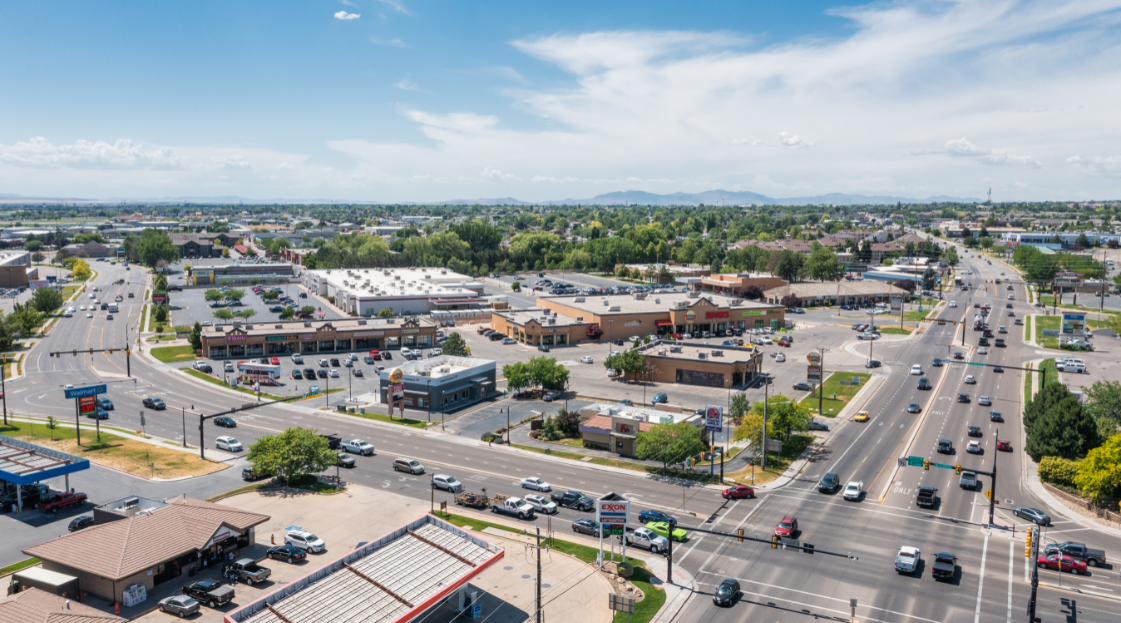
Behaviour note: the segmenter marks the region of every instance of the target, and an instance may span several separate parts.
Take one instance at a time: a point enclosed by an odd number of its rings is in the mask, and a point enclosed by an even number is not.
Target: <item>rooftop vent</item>
[[[283,325],[282,324],[278,324],[273,326],[275,327],[273,328],[278,329],[283,329]]]
[[[743,304],[745,300],[737,298],[733,298],[730,302],[731,307],[732,306],[739,306]]]
[[[575,303],[584,303],[585,301],[585,297],[575,297],[573,301]]]
[[[723,351],[721,350],[712,350],[711,352],[711,356],[715,357],[719,356],[723,356]]]
[[[609,300],[605,298],[603,299],[602,300],[602,304],[605,306],[609,306],[610,304]]]
[[[311,323],[312,322],[305,322],[303,323],[304,327],[310,328],[312,326]]]
[[[690,298],[696,298],[700,297],[700,292],[695,290],[691,290],[687,292],[687,296]]]
[[[574,318],[576,322],[583,322],[583,317],[579,316],[578,316]]]
[[[358,320],[358,325],[362,326],[367,325],[367,321],[363,319],[359,319],[361,320]]]
[[[617,306],[610,306],[608,311],[611,312],[619,312],[621,311],[621,307],[616,305]]]
[[[699,352],[698,354],[698,358],[701,360],[705,360],[706,358],[706,353],[702,352]]]

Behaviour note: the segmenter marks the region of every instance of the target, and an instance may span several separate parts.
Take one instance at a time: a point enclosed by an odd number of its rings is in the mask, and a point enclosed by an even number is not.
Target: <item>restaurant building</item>
[[[394,386],[389,379],[396,369],[403,373],[401,383],[405,408],[440,412],[454,411],[495,396],[496,390],[496,362],[492,360],[443,355],[431,358],[404,362],[399,366],[387,368],[380,372],[380,401],[387,405]]]
[[[94,509],[94,525],[23,550],[25,554],[40,558],[44,569],[79,578],[81,591],[109,601],[125,603],[143,601],[154,587],[173,581],[183,582],[199,570],[221,564],[255,544],[255,527],[269,521],[269,516],[182,496],[162,501],[130,497]]]
[[[219,325],[205,327],[201,335],[203,356],[212,359],[233,359],[246,357],[277,356],[295,354],[327,354],[381,350],[397,350],[401,348],[430,348],[436,343],[436,323],[421,317],[399,318],[360,318],[324,321],[308,321]]]
[[[762,352],[752,347],[731,347],[679,342],[673,343],[650,343],[639,347],[645,356],[647,378],[654,382],[692,385],[721,388],[738,388],[751,383],[762,370]]]
[[[586,325],[581,337],[579,329],[569,329],[566,334],[570,344],[585,339],[624,339],[631,336],[679,334],[703,335],[706,331],[717,334],[733,330],[770,327],[777,329],[785,325],[785,309],[782,305],[747,301],[741,298],[692,291],[685,293],[574,296],[570,297],[539,297],[537,301],[540,308],[571,319],[574,324],[582,323]],[[508,321],[501,332],[514,337],[513,327]]]
[[[705,422],[703,416],[694,413],[660,408],[651,409],[624,405],[592,404],[580,409],[580,424],[579,428],[584,446],[597,449],[613,451],[623,456],[631,457],[635,456],[638,438],[655,425],[686,422],[701,428]],[[708,432],[702,430],[702,439],[707,441]]]
[[[535,310],[518,310],[494,311],[491,315],[491,328],[526,345],[539,346],[539,345],[560,346],[577,343],[590,337],[589,330],[593,323],[558,314],[551,310],[533,309]]]

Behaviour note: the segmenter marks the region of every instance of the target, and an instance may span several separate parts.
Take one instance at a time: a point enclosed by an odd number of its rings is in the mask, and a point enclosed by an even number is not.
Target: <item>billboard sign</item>
[[[807,365],[807,381],[811,383],[820,383],[822,378],[822,370],[820,365]]]
[[[394,399],[399,399],[403,398],[404,394],[404,384],[392,384],[391,387],[391,391]]]
[[[47,287],[51,283],[46,280],[30,280],[28,283],[29,288],[32,290],[42,287]]]
[[[807,354],[807,361],[811,364],[815,365],[819,365],[821,361],[821,356],[820,352],[816,351],[812,351]]]
[[[99,394],[103,394],[107,392],[107,388],[105,384],[73,388],[69,388],[65,390],[65,395],[66,399],[70,399],[79,398],[87,396],[95,396]]]
[[[891,312],[899,312],[902,308],[902,297],[891,297]]]
[[[96,412],[97,407],[96,404],[96,397],[91,395],[89,396],[83,396],[78,399],[79,403],[79,412],[84,416]]]
[[[1062,317],[1062,333],[1067,334],[1073,334],[1082,335],[1085,328],[1085,314],[1066,314],[1064,313]]]
[[[720,406],[712,405],[708,405],[705,410],[705,431],[718,432],[722,431],[723,408]]]
[[[165,292],[156,292],[151,295],[151,299],[153,303],[161,304],[167,301],[167,296]]]
[[[596,520],[606,528],[610,528],[612,534],[621,534],[625,525],[629,521],[630,501],[622,495],[611,492],[596,500]]]
[[[404,374],[400,368],[394,368],[390,373],[388,378],[390,383],[396,385],[402,383]]]

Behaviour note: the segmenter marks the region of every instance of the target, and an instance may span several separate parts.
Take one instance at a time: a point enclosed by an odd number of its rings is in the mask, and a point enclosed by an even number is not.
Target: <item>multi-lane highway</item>
[[[676,621],[847,619],[850,599],[857,599],[858,621],[1023,621],[1028,592],[1022,521],[1010,515],[1010,506],[1047,507],[1022,486],[1022,441],[1019,427],[1024,378],[1016,369],[994,374],[990,368],[954,363],[935,369],[931,360],[961,352],[965,361],[1017,366],[1039,356],[1023,345],[1023,331],[1004,315],[1007,291],[986,282],[1010,270],[963,254],[963,268],[974,269],[975,291],[947,295],[958,307],[943,306],[938,318],[956,323],[930,323],[915,337],[886,336],[873,344],[855,343],[847,348],[882,361],[875,391],[861,396],[870,418],[867,422],[834,421],[828,442],[792,483],[748,500],[724,501],[716,490],[485,445],[449,435],[374,425],[364,420],[319,412],[302,405],[271,406],[239,415],[235,431],[207,426],[207,448],[212,448],[216,434],[232,434],[245,443],[295,424],[374,442],[379,454],[361,458],[346,479],[428,499],[428,477],[403,476],[392,471],[391,459],[404,454],[423,461],[431,473],[453,474],[474,490],[485,487],[491,493],[517,493],[517,479],[535,474],[561,488],[576,488],[594,495],[614,490],[632,497],[637,509],[657,508],[673,512],[683,525],[769,537],[783,516],[797,517],[800,541],[857,559],[812,555],[697,532],[674,549],[675,565],[695,578],[696,590]],[[61,397],[64,384],[108,383],[115,407],[108,424],[138,430],[143,396],[156,395],[167,401],[168,411],[146,411],[147,432],[168,439],[182,439],[182,408],[210,414],[247,401],[223,390],[188,380],[183,374],[134,356],[129,380],[123,354],[47,357],[46,352],[120,346],[135,335],[145,287],[138,272],[97,263],[99,298],[125,297],[113,321],[102,310],[65,319],[32,354],[22,379],[9,383],[9,410],[73,418],[73,405]],[[1077,594],[1042,586],[1038,613],[1044,620],[1121,621],[1121,603],[1088,594]],[[908,454],[989,472],[997,464],[997,525],[1018,529],[988,529],[988,507],[982,491],[960,490],[953,470],[898,467],[897,458]],[[183,484],[139,481],[127,491],[120,479],[98,479],[98,468],[71,481],[87,489],[98,503],[111,496],[176,494]],[[992,326],[1006,324],[1008,346],[978,354],[979,332],[972,331],[973,304],[986,302],[993,306]],[[1121,552],[1121,541],[1053,515],[1057,520],[1047,538],[1081,540],[1112,553]],[[817,482],[826,472],[838,473],[842,481],[862,480],[868,493],[856,503],[817,491]],[[1116,566],[1087,577],[1063,577],[1063,585],[1121,597]],[[718,610],[707,595],[726,577],[739,579],[745,594],[732,608]],[[937,551],[954,552],[961,570],[951,583],[934,583],[928,569]],[[896,575],[892,565],[900,544],[920,547],[923,563],[915,576]],[[193,490],[220,492],[232,487],[230,469],[192,483]],[[937,487],[939,501],[931,510],[914,505],[915,488],[921,484]],[[982,454],[965,454],[968,425],[980,426]],[[934,389],[920,391],[910,368],[920,364]],[[952,439],[958,454],[940,456],[934,449],[939,438]],[[1029,312],[1023,290],[1015,289],[1014,312],[1021,317]],[[1012,444],[1012,452],[996,452],[996,429]],[[187,419],[188,440],[198,444],[197,420]],[[971,403],[957,403],[953,398],[963,390],[971,395]],[[991,409],[1004,413],[1002,424],[988,421]],[[561,522],[588,514],[561,510]],[[19,558],[18,551],[3,550],[0,562]],[[923,405],[921,415],[906,412],[911,401]],[[978,406],[979,395],[992,397],[993,407]],[[963,386],[964,374],[977,376],[977,385]],[[44,522],[44,535],[54,535],[57,527]],[[132,279],[122,287],[110,285],[117,278]],[[962,319],[969,321],[962,346]]]

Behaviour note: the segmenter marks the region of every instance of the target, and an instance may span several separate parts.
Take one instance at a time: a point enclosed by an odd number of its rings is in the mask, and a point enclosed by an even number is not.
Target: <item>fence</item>
[[[1121,514],[1098,507],[1093,504],[1091,500],[1072,494],[1047,483],[1043,483],[1045,489],[1060,500],[1069,507],[1084,515],[1097,518],[1121,528]]]

